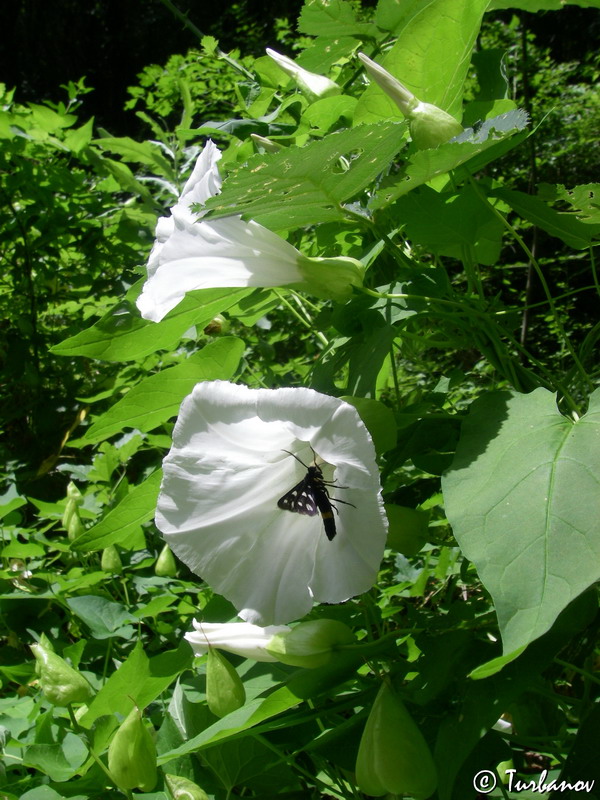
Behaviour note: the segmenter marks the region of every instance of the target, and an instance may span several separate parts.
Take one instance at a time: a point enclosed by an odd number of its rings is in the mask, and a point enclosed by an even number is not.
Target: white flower
[[[407,88],[390,73],[363,53],[358,53],[358,57],[365,67],[368,74],[396,104],[409,122],[409,127],[413,141],[419,149],[426,149],[435,147],[448,141],[459,134],[464,130],[461,124],[447,112],[432,104],[422,102]]]
[[[156,227],[156,239],[147,264],[148,278],[136,303],[143,318],[158,322],[181,301],[187,292],[207,288],[291,286],[334,299],[345,299],[351,295],[351,285],[361,285],[363,266],[352,258],[324,259],[309,259],[282,238],[254,221],[244,222],[239,215],[215,220],[203,218],[205,212],[195,213],[191,206],[205,203],[208,198],[218,193],[222,184],[216,164],[222,155],[210,139],[200,154],[194,169],[169,217],[160,218]]]
[[[262,627],[248,623],[207,623],[194,620],[193,624],[196,631],[188,633],[184,637],[191,645],[196,656],[201,656],[207,653],[209,648],[213,647],[251,659],[258,661],[277,661],[278,659],[267,652],[266,647],[274,635],[291,631],[288,626],[274,626]]]
[[[338,84],[326,77],[309,71],[303,68],[290,58],[271,49],[267,48],[266,51],[269,57],[287,74],[294,79],[301,90],[312,100],[328,96],[340,94],[341,90]]]
[[[155,521],[176,555],[192,570],[233,603],[242,619],[259,625],[282,624],[303,617],[315,602],[339,603],[370,588],[375,580],[385,544],[387,523],[380,493],[379,477],[372,441],[356,410],[347,403],[306,388],[254,389],[221,381],[199,383],[182,404],[173,435],[173,446],[164,461],[164,473]],[[337,513],[333,511],[337,534],[330,541],[319,513],[311,516],[280,508],[277,502],[303,479],[316,459],[325,480],[336,483],[328,488]]]

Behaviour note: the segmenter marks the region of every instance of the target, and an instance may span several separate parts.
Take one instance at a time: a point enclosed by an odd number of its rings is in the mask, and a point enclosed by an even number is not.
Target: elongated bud
[[[87,703],[93,695],[92,688],[82,675],[70,666],[67,662],[46,646],[40,643],[30,645],[36,660],[36,671],[39,676],[39,682],[46,699],[55,706],[66,706],[72,703]]]
[[[221,718],[243,706],[246,698],[244,686],[238,674],[223,654],[211,647],[208,651],[208,658],[206,668],[206,691],[207,703],[212,713]]]
[[[267,652],[266,647],[274,635],[282,632],[292,630],[287,626],[271,626],[263,627],[244,622],[224,623],[207,623],[194,620],[193,625],[196,631],[185,634],[185,638],[191,645],[197,656],[203,656],[212,648],[217,648],[253,660],[271,662],[278,660]]]
[[[432,795],[437,785],[436,770],[428,747],[419,729],[394,690],[384,682],[377,695],[371,710],[360,742],[356,765],[356,780],[359,787],[365,794],[377,797],[387,794],[402,795],[407,794],[419,800],[424,800]]]
[[[177,573],[177,565],[173,554],[168,545],[165,544],[158,557],[155,566],[155,574],[160,577],[175,577]]]
[[[129,790],[136,788],[149,792],[153,789],[157,781],[156,756],[156,750],[153,738],[143,721],[140,711],[136,706],[126,718],[113,737],[108,750],[108,768],[120,789]]]
[[[84,529],[79,516],[78,507],[83,501],[83,496],[75,484],[71,481],[67,487],[67,497],[65,507],[62,518],[62,524],[68,534],[69,540],[73,541]]]
[[[166,774],[165,781],[174,800],[209,800],[208,795],[195,783],[185,778],[176,775]]]
[[[409,127],[413,141],[419,149],[430,149],[448,141],[459,134],[464,130],[458,121],[445,111],[432,104],[422,102],[406,87],[386,70],[363,53],[359,53],[358,57],[365,67],[369,75],[396,104],[409,122]]]
[[[117,549],[114,545],[110,545],[103,550],[101,558],[101,569],[106,572],[114,574],[120,574],[123,570],[121,559]]]
[[[282,662],[289,665],[310,668],[320,667],[328,663],[340,645],[352,644],[355,640],[353,632],[343,623],[333,620],[316,620],[299,624],[287,632],[280,633],[272,637],[266,648],[268,652]]]
[[[274,153],[278,152],[282,149],[282,145],[267,138],[251,132],[250,137],[254,143],[260,150],[261,147],[264,152]]]
[[[266,52],[284,72],[294,79],[299,88],[312,100],[315,100],[323,97],[340,94],[341,88],[333,81],[326,77],[309,71],[297,65],[295,61],[271,49],[267,48]]]

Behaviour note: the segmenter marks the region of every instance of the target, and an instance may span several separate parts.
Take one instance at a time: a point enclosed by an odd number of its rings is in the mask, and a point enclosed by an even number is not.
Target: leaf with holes
[[[464,555],[474,563],[482,581],[493,597],[506,653],[510,653],[546,633],[564,607],[600,577],[600,389],[591,396],[588,412],[576,422],[558,413],[554,396],[542,387],[529,394],[489,393],[476,401],[464,423],[455,459],[443,482],[446,513]]]
[[[208,200],[205,207],[210,210],[210,217],[215,218],[243,214],[274,230],[343,219],[345,215],[341,204],[354,197],[385,169],[404,144],[402,138],[404,123],[387,122],[362,126],[330,135],[303,147],[292,147],[273,154],[258,155],[252,158],[241,168],[227,177],[221,194]]]

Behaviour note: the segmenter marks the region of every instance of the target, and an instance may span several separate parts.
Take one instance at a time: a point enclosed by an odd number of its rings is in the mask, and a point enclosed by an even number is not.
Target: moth
[[[289,451],[285,450],[307,469],[307,474],[302,480],[280,498],[277,504],[279,508],[308,516],[314,516],[320,513],[323,523],[326,535],[329,541],[333,540],[337,532],[335,518],[333,512],[339,513],[332,501],[349,505],[355,507],[352,503],[331,497],[327,488],[335,484],[325,481],[321,468],[315,462],[313,466],[308,466],[295,455]],[[343,489],[348,487],[336,487]]]

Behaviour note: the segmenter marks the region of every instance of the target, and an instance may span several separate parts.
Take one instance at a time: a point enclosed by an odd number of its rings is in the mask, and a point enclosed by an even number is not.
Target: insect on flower
[[[279,499],[277,504],[279,508],[304,515],[313,516],[320,512],[327,538],[332,541],[337,534],[335,519],[333,512],[338,510],[331,500],[355,507],[352,503],[336,498],[331,498],[327,487],[336,485],[334,483],[325,481],[321,468],[316,464],[316,456],[313,450],[314,466],[308,466],[297,456],[287,450],[283,450],[291,455],[307,469],[307,474],[301,481]],[[339,486],[340,489],[348,488]]]

